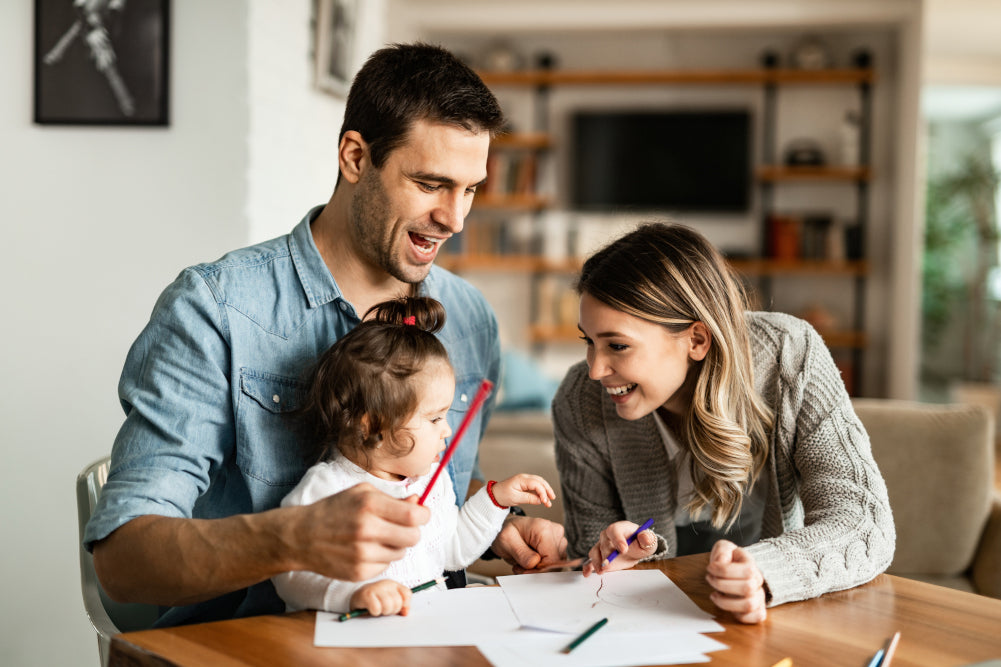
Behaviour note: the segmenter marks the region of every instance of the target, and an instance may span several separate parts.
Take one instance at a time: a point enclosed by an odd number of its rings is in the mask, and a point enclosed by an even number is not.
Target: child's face
[[[414,443],[413,448],[404,456],[396,456],[376,454],[372,459],[373,468],[372,473],[378,476],[393,479],[416,477],[426,474],[439,460],[446,447],[445,441],[452,433],[446,419],[446,415],[452,402],[455,386],[453,371],[445,360],[434,360],[413,378],[417,394],[420,398],[417,408],[403,427]]]

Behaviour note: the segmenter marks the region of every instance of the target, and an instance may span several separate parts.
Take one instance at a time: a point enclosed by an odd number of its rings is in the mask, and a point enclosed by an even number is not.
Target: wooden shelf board
[[[746,276],[791,275],[850,275],[863,276],[869,273],[869,263],[863,260],[851,261],[816,260],[803,259],[798,260],[764,259],[727,260],[735,270]]]
[[[532,324],[529,328],[529,338],[532,342],[541,343],[567,343],[580,342],[581,332],[573,325],[543,324]]]
[[[871,169],[866,166],[851,167],[845,166],[796,166],[774,165],[759,165],[756,170],[755,175],[758,180],[764,182],[789,181],[835,181],[862,182],[871,180]]]
[[[819,332],[829,348],[852,349],[863,349],[868,346],[868,341],[866,333],[861,331],[826,331]]]
[[[551,137],[548,133],[542,132],[518,132],[514,133],[497,135],[491,142],[491,148],[498,149],[509,149],[540,150],[552,148],[552,142]]]
[[[465,254],[447,255],[440,257],[437,261],[441,266],[455,272],[479,270],[483,271],[520,272],[533,272],[542,270],[542,259],[532,255],[506,255],[477,253],[475,254]]]
[[[534,271],[549,273],[575,273],[581,270],[583,259],[571,257],[560,260],[549,259],[541,256],[525,255],[509,255],[493,253],[475,253],[443,256],[440,261],[448,263],[446,267],[457,271],[483,269],[487,270]],[[746,276],[791,275],[868,275],[869,265],[867,261],[800,260],[762,259],[729,260],[731,267],[738,272]]]
[[[502,86],[629,85],[670,84],[745,84],[750,85],[773,84],[839,84],[872,83],[875,77],[872,69],[844,69],[813,70],[773,69],[648,70],[525,70],[506,72],[479,71],[479,75],[487,85]]]
[[[801,70],[787,68],[773,70],[765,77],[765,81],[780,84],[830,84],[843,83],[848,84],[871,83],[875,82],[875,71],[871,68],[834,68],[814,70]]]
[[[487,193],[478,195],[473,202],[472,211],[487,211],[491,210],[506,211],[537,211],[549,207],[551,201],[547,198],[532,194],[512,194],[502,195]]]

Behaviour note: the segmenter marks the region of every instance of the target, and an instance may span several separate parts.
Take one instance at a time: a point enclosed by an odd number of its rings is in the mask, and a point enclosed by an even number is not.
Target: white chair
[[[85,467],[78,476],[76,484],[79,526],[79,544],[82,591],[85,608],[91,623],[97,634],[100,661],[102,666],[107,666],[111,637],[117,633],[150,628],[160,613],[157,605],[121,603],[111,600],[102,589],[95,572],[92,555],[82,546],[85,527],[96,505],[110,468],[110,458],[104,457]]]

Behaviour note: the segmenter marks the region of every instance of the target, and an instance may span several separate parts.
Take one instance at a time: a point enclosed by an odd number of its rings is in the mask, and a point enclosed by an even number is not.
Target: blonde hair
[[[662,325],[675,334],[687,330],[694,322],[702,322],[713,337],[707,355],[699,364],[693,398],[678,435],[690,457],[695,496],[686,507],[694,518],[705,506],[712,506],[712,524],[718,528],[731,525],[739,515],[744,496],[757,479],[767,460],[769,436],[774,422],[773,413],[754,389],[753,367],[746,318],[748,306],[745,292],[718,251],[699,232],[678,224],[646,223],[598,251],[586,261],[575,288],[580,294],[586,293],[616,310]]]

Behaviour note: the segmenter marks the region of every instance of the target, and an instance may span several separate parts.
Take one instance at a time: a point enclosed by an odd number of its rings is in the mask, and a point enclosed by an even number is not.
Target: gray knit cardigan
[[[775,413],[775,426],[770,438],[768,488],[760,541],[747,548],[764,576],[769,592],[769,607],[863,584],[885,570],[894,555],[895,531],[885,485],[872,456],[868,436],[854,412],[839,373],[821,337],[805,321],[779,313],[748,312],[747,318],[751,339],[756,389]],[[553,401],[556,458],[561,482],[570,554],[585,555],[608,524],[622,519],[640,523],[652,516],[659,543],[654,559],[673,557],[677,551],[674,527],[677,479],[652,415],[633,421],[621,419],[600,383],[589,379],[585,362],[570,368]]]

